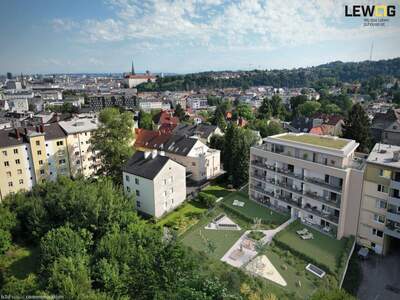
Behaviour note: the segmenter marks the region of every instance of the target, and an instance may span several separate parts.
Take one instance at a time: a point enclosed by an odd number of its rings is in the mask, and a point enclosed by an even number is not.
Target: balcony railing
[[[308,226],[322,233],[330,236],[334,238],[338,237],[337,236],[337,226],[330,224],[329,228],[328,226],[326,226],[324,227],[320,225],[310,221],[305,220],[307,219],[301,221]]]
[[[320,217],[324,219],[326,219],[335,223],[338,224],[339,218],[331,213],[332,212],[323,211],[311,206],[311,205],[307,203],[303,208],[304,210]]]
[[[332,201],[324,197],[320,196],[315,192],[316,193],[308,191],[307,191],[303,194],[307,197],[324,203],[328,205],[334,206],[334,207],[338,208],[340,207],[340,203],[339,201],[337,202]]]
[[[389,223],[385,226],[384,233],[393,237],[400,239],[400,228],[394,226],[393,224]]]
[[[317,185],[334,190],[338,192],[340,192],[342,191],[342,187],[340,187],[327,183],[324,181],[320,179],[312,177],[304,177],[304,181],[309,183]]]
[[[259,192],[263,193],[272,197],[274,197],[274,193],[271,191],[266,190],[260,186],[257,186],[253,184],[251,184],[250,187],[252,189]]]
[[[397,211],[390,209],[389,208],[386,214],[387,219],[400,223],[400,215]]]

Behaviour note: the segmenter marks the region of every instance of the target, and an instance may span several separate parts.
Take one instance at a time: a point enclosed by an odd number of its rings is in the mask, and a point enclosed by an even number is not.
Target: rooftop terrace
[[[298,143],[307,144],[313,146],[328,148],[340,150],[341,149],[351,142],[350,140],[334,137],[323,136],[308,134],[298,134],[288,133],[282,135],[274,136],[275,138],[283,140],[290,141]]]

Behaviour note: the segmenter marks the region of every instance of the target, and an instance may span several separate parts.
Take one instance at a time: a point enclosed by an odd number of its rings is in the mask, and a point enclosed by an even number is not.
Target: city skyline
[[[0,68],[2,72],[25,73],[85,73],[108,72],[117,73],[130,71],[130,62],[134,58],[136,71],[141,72],[148,70],[156,72],[186,73],[213,70],[277,69],[313,66],[334,61],[364,61],[370,58],[371,43],[374,43],[372,60],[395,58],[399,56],[399,16],[393,17],[382,27],[364,27],[362,17],[344,17],[344,6],[353,1],[305,1],[299,0],[283,3],[274,0],[264,1],[233,1],[213,0],[191,1],[125,1],[121,0],[93,1],[60,1],[56,3],[46,0],[27,2],[17,0],[0,2],[0,33],[2,37],[2,46],[0,50]]]

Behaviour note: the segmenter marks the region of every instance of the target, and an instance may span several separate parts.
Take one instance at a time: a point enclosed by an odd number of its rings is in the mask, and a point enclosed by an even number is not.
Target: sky
[[[137,72],[151,71],[156,72],[184,73],[215,70],[279,69],[311,66],[334,61],[361,61],[369,59],[371,46],[373,42],[373,60],[400,57],[400,6],[397,0],[377,1],[319,0],[158,0],[0,0],[0,75],[8,72],[29,74],[38,73],[121,72],[129,71],[133,59]],[[388,19],[384,27],[373,27],[363,26],[363,17],[345,17],[344,6],[348,4],[375,3],[396,4],[397,15]]]

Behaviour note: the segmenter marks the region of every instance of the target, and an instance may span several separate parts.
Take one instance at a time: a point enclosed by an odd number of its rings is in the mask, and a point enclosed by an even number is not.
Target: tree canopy
[[[343,127],[343,137],[350,139],[354,139],[356,142],[360,143],[359,150],[363,152],[367,152],[371,146],[370,127],[370,122],[368,117],[363,107],[359,104],[355,104],[352,109],[349,113],[348,117],[345,119],[345,123]]]

